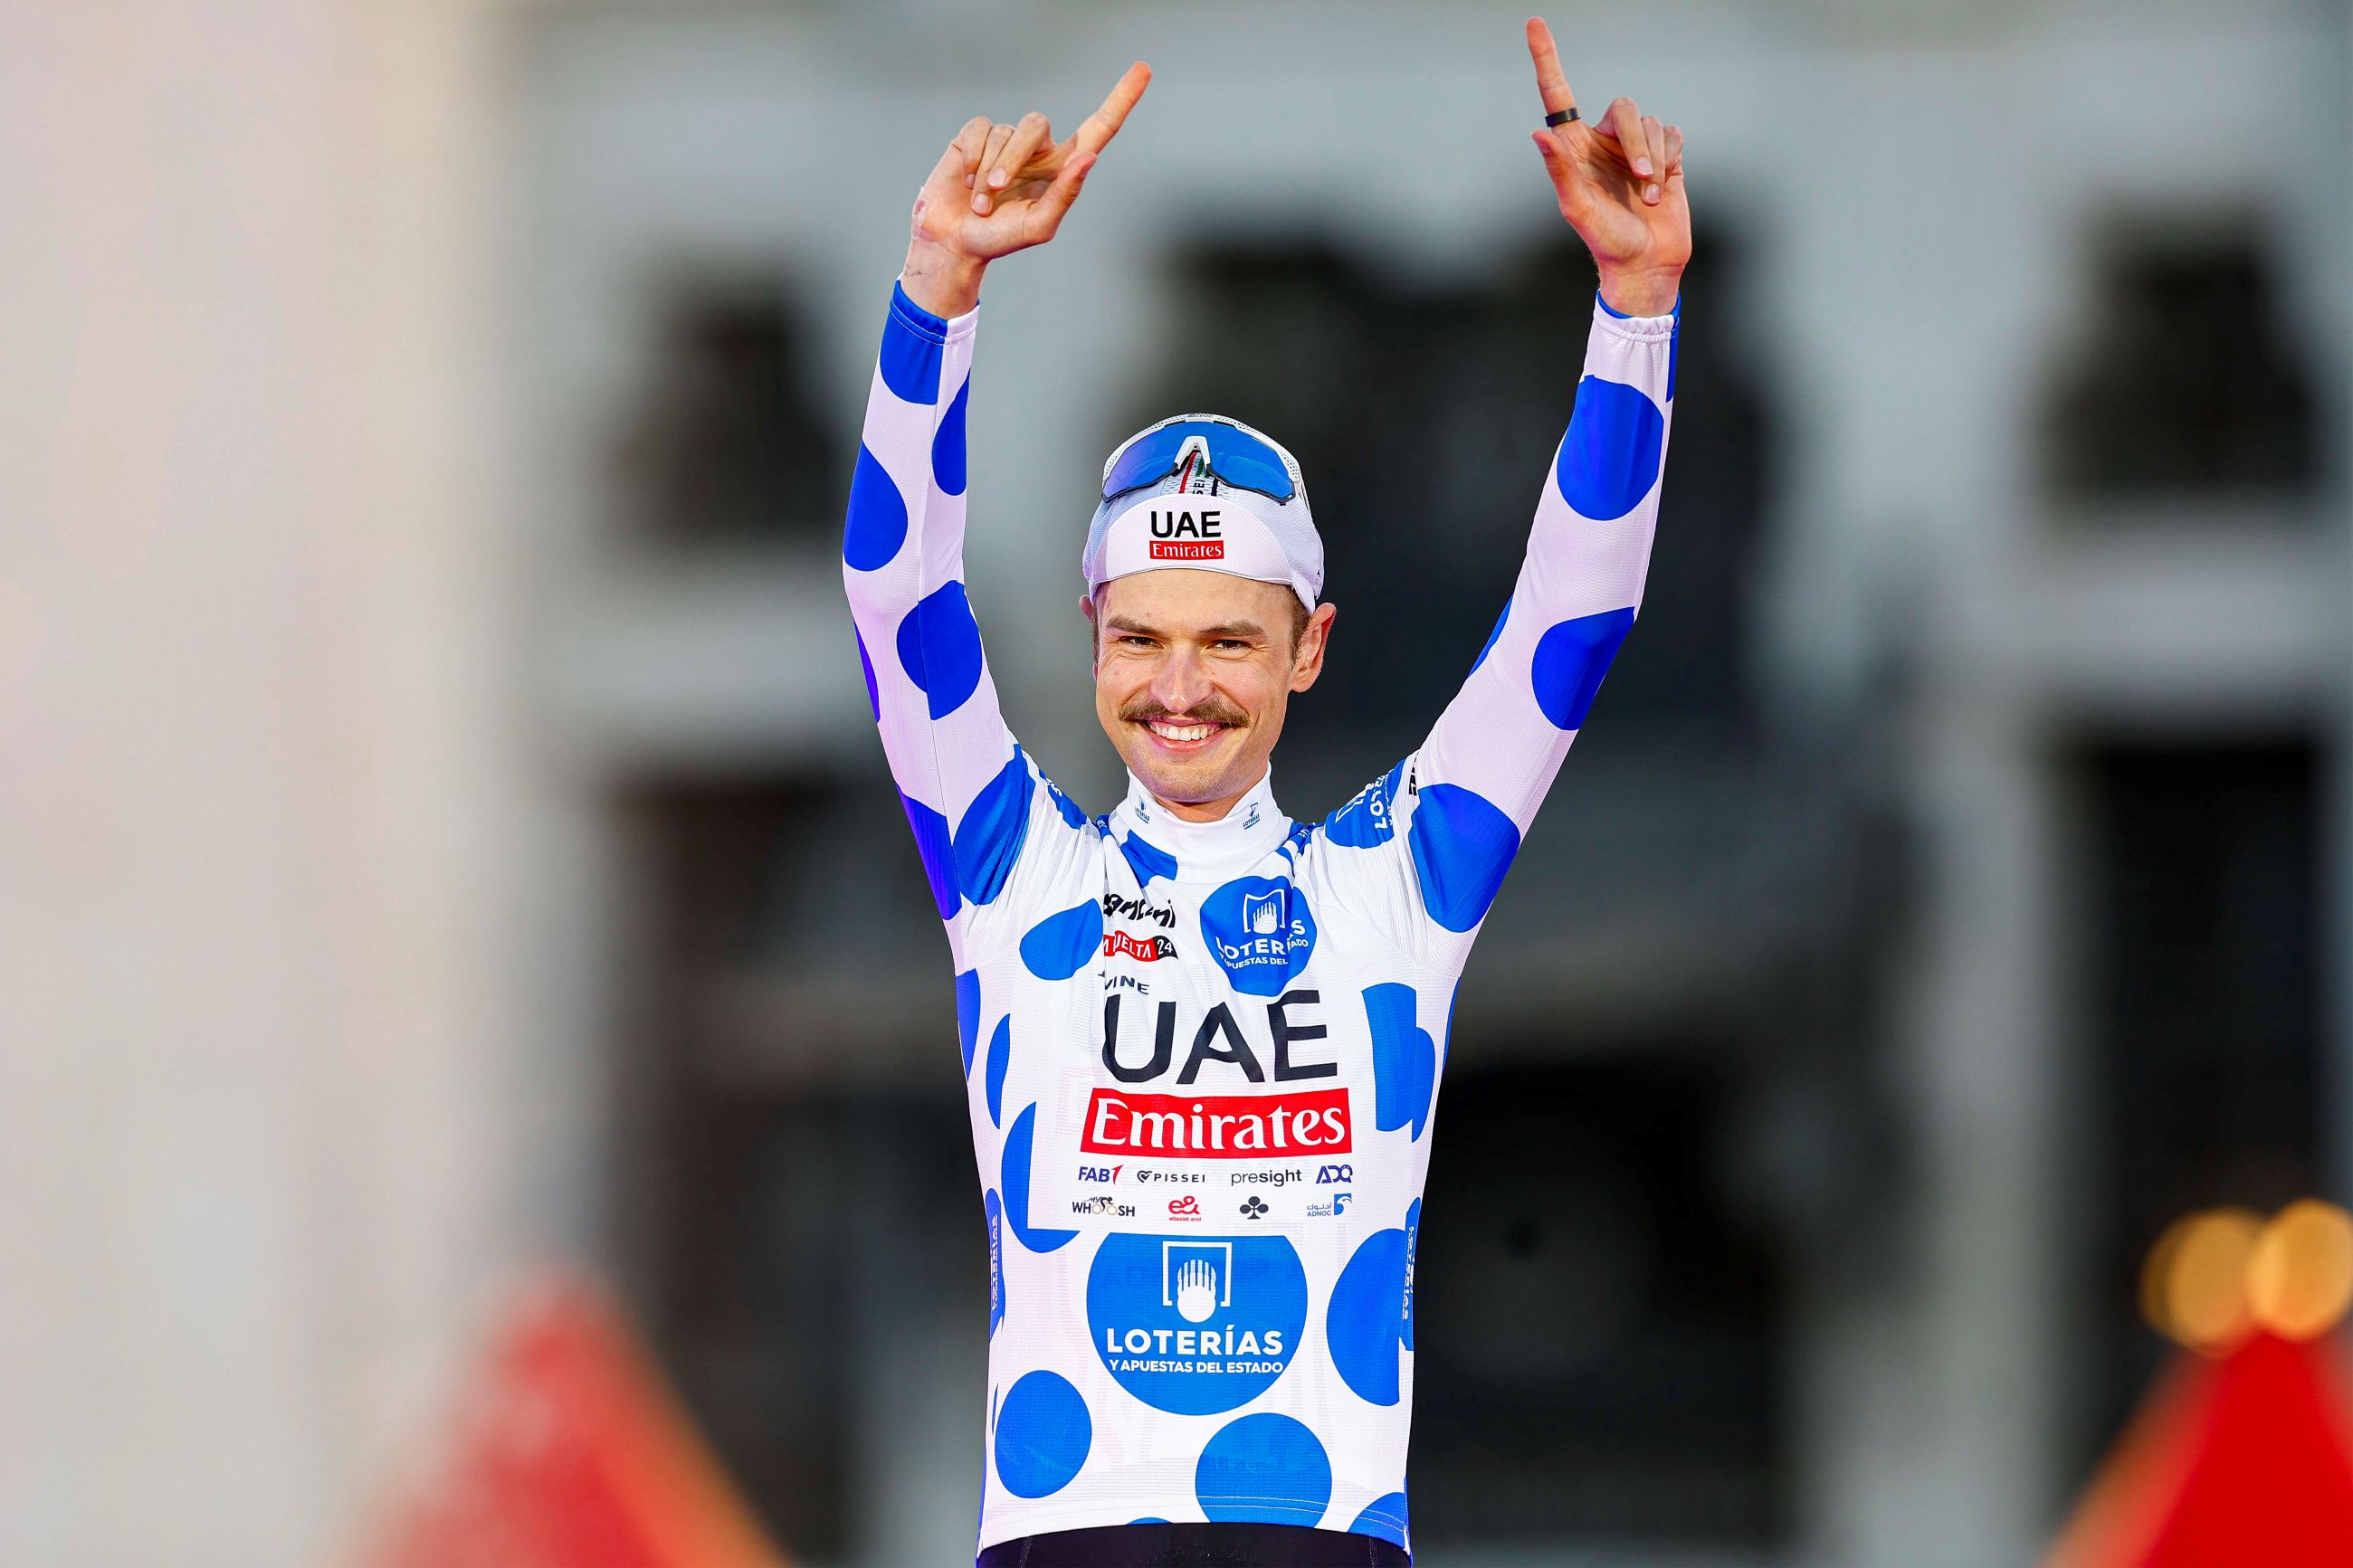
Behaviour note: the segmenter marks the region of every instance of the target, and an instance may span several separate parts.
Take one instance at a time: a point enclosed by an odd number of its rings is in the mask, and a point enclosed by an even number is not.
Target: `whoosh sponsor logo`
[[[1341,1089],[1270,1095],[1200,1097],[1128,1093],[1099,1087],[1092,1090],[1081,1139],[1082,1151],[1102,1154],[1181,1153],[1196,1159],[1261,1159],[1293,1151],[1324,1153],[1353,1152],[1347,1090]]]

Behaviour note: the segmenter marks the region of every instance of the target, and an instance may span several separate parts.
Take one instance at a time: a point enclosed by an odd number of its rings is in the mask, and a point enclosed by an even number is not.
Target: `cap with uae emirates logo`
[[[1310,610],[1316,605],[1324,576],[1324,553],[1296,461],[1285,448],[1249,426],[1221,416],[1192,413],[1159,422],[1124,441],[1105,463],[1100,504],[1094,514],[1082,561],[1090,593],[1119,576],[1172,567],[1208,570],[1289,586]]]

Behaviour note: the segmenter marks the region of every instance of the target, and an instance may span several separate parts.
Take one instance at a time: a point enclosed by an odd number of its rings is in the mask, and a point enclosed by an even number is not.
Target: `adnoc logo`
[[[1277,996],[1306,963],[1315,942],[1316,928],[1306,900],[1288,879],[1246,877],[1224,884],[1203,901],[1199,920],[1202,933],[1235,990],[1249,995]]]
[[[1087,1300],[1092,1341],[1105,1367],[1124,1388],[1151,1407],[1176,1414],[1204,1415],[1233,1410],[1256,1397],[1281,1376],[1295,1354],[1307,1314],[1303,1268],[1289,1241],[1279,1236],[1168,1238],[1134,1233],[1105,1236],[1090,1268]]]

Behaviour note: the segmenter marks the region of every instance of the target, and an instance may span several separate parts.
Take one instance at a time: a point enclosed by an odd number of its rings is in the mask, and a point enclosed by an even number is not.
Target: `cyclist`
[[[1673,394],[1678,280],[1691,251],[1680,132],[1620,99],[1582,121],[1544,23],[1526,27],[1546,122],[1535,135],[1563,215],[1594,255],[1600,284],[1571,422],[1542,485],[1524,566],[1490,639],[1422,746],[1319,823],[1294,823],[1274,802],[1268,766],[1292,695],[1313,686],[1328,653],[1335,610],[1320,600],[1324,553],[1299,467],[1282,446],[1236,420],[1188,414],[1147,427],[1110,456],[1082,553],[1099,720],[1131,775],[1120,805],[1091,818],[1043,776],[1005,727],[962,580],[968,401],[981,279],[990,261],[1051,238],[1150,78],[1138,63],[1072,136],[1056,142],[1043,116],[966,124],[923,183],[879,355],[849,509],[843,569],[878,725],[955,957],[957,1017],[991,1257],[990,1370],[979,1546],[982,1564],[1403,1564],[1410,1545],[1404,1478],[1415,1337],[1414,1262],[1433,1107],[1456,981],[1488,908],[1637,611],[1648,561]]]

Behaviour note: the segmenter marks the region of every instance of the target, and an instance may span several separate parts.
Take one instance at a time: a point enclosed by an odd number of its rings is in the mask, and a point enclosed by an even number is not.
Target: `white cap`
[[[1324,576],[1324,552],[1295,459],[1281,445],[1238,420],[1191,413],[1158,422],[1120,444],[1105,465],[1106,477],[1121,455],[1137,440],[1176,423],[1207,422],[1226,425],[1254,437],[1279,455],[1291,478],[1293,493],[1289,501],[1226,483],[1217,476],[1204,437],[1187,440],[1174,469],[1166,478],[1102,503],[1094,514],[1082,556],[1082,568],[1091,594],[1111,580],[1137,573],[1175,567],[1213,571],[1289,586],[1311,611],[1316,605]]]

